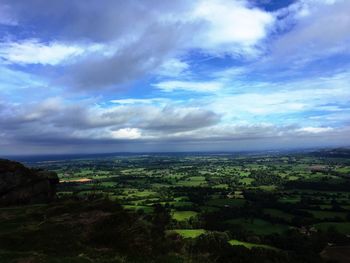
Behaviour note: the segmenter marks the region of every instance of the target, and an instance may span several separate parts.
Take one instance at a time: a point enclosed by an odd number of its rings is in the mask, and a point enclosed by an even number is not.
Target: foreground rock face
[[[0,159],[0,205],[18,205],[32,203],[50,202],[54,199],[56,192],[56,185],[59,181],[58,177],[56,173],[37,169],[31,169],[26,167],[20,163],[8,160]]]

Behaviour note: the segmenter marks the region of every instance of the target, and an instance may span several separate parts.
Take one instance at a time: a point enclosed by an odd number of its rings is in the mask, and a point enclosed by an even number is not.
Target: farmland
[[[232,249],[265,250],[278,255],[287,255],[309,263],[308,258],[297,258],[301,256],[319,257],[320,252],[329,244],[348,245],[350,230],[350,159],[348,158],[317,153],[294,153],[288,154],[156,154],[123,156],[119,155],[100,158],[87,158],[63,160],[28,162],[32,166],[43,168],[57,172],[61,181],[58,188],[58,200],[81,200],[89,202],[95,200],[107,200],[145,218],[151,217],[160,206],[170,216],[164,228],[166,235],[177,235],[186,243],[200,242],[205,236],[216,235],[215,239],[222,238]]]

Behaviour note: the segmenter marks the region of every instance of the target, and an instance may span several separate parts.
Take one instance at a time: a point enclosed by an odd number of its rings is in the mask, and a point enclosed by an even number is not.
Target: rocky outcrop
[[[17,205],[33,203],[43,203],[52,201],[56,194],[56,185],[59,181],[57,174],[54,172],[45,171],[40,169],[32,169],[26,167],[20,163],[8,160],[0,159],[0,205]]]

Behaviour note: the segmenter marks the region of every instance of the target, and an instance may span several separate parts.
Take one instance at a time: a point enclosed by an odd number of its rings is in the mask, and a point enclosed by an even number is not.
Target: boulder
[[[56,186],[59,182],[58,175],[54,172],[45,171],[41,169],[34,169],[25,167],[24,165],[18,162],[2,159],[0,159],[0,205],[18,205],[34,203],[44,203],[52,201],[56,195]]]

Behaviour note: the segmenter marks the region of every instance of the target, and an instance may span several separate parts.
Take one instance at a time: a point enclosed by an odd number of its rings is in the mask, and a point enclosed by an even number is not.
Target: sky
[[[123,152],[224,151],[241,151],[350,146],[350,0],[344,0],[152,0],[0,0],[0,155]]]

